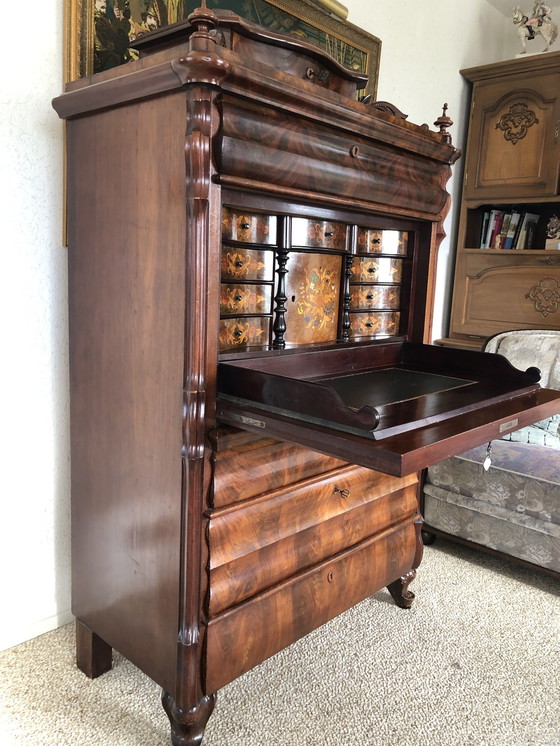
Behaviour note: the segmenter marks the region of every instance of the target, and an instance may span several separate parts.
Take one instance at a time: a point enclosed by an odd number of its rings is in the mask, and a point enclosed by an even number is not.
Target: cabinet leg
[[[216,696],[215,694],[203,697],[197,705],[188,711],[177,706],[173,697],[165,691],[162,694],[162,703],[171,725],[171,739],[173,746],[198,746],[202,741],[205,728],[214,708]]]
[[[80,621],[76,621],[76,662],[79,669],[92,679],[96,678],[112,668],[112,647]]]
[[[387,588],[396,604],[402,608],[410,608],[415,597],[414,593],[408,590],[408,585],[413,581],[416,576],[416,570],[411,570],[402,577],[387,586]]]

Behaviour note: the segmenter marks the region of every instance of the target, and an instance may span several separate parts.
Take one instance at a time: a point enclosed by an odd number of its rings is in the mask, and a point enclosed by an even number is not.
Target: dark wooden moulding
[[[111,649],[118,650],[161,686],[175,746],[200,743],[219,688],[385,585],[400,606],[409,607],[414,597],[408,588],[422,557],[418,495],[420,472],[426,465],[558,411],[558,393],[539,389],[536,371],[518,372],[498,358],[430,347],[436,260],[449,200],[445,185],[458,154],[447,132],[447,116],[437,119],[438,132],[410,123],[395,107],[355,99],[365,80],[302,40],[278,36],[225,12],[210,12],[203,6],[185,22],[146,38],[139,61],[71,83],[53,105],[67,126],[72,465],[72,575],[78,666],[93,678],[111,667]],[[253,248],[274,254],[275,270],[262,295],[272,305],[257,318],[263,341],[231,350],[219,330],[248,323],[249,313],[219,317],[223,252]],[[391,259],[400,273],[385,334],[369,332],[374,323],[352,326],[372,310],[351,306],[365,282],[351,273],[375,251],[358,243],[361,231],[389,231],[408,237],[403,253]],[[332,286],[339,305],[332,334],[298,338],[290,321],[295,255],[305,271],[317,259],[339,274]],[[257,221],[272,214],[280,227],[275,239],[222,238],[222,220],[230,208]],[[289,227],[298,216],[315,225],[343,226],[344,242],[335,246],[336,230],[326,230],[316,241],[294,248]],[[241,288],[248,293],[257,283],[252,279]]]

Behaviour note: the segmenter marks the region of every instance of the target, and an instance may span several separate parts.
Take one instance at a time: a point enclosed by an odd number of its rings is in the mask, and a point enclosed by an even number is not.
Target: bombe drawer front
[[[409,518],[417,511],[416,474],[400,480],[362,467],[352,466],[336,470],[327,476],[321,476],[211,514],[209,532],[210,560],[210,618],[225,610],[305,569]]]
[[[318,476],[347,465],[344,461],[325,455],[307,447],[250,434],[245,431],[223,427],[214,432],[214,463],[212,504],[214,508],[220,508],[284,488],[312,477]]]
[[[277,652],[407,573],[413,565],[417,554],[417,520],[414,516],[313,567],[299,573],[211,620],[207,630],[207,662],[204,688],[207,693],[215,691]]]

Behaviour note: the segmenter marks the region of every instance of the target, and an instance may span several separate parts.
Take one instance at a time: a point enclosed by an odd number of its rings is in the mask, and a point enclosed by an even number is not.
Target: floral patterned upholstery
[[[548,569],[560,573],[560,414],[494,441],[492,445],[492,464],[487,472],[482,466],[488,452],[486,446],[475,448],[428,468],[424,488],[424,515],[427,531],[433,528]],[[499,334],[489,339],[484,350],[505,355],[517,368],[525,369],[534,364],[541,369],[541,382],[543,386],[560,389],[560,331],[524,331]]]

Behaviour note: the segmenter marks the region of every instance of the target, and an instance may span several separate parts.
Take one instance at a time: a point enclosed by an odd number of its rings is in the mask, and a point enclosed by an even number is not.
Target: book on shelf
[[[521,212],[514,210],[513,209],[509,223],[507,234],[504,240],[503,249],[509,250],[514,247],[514,240],[516,236],[518,226],[520,222],[521,216]]]
[[[514,247],[513,248],[517,250],[530,249],[534,248],[536,231],[540,216],[537,214],[526,212],[524,212],[520,222],[520,226]]]

